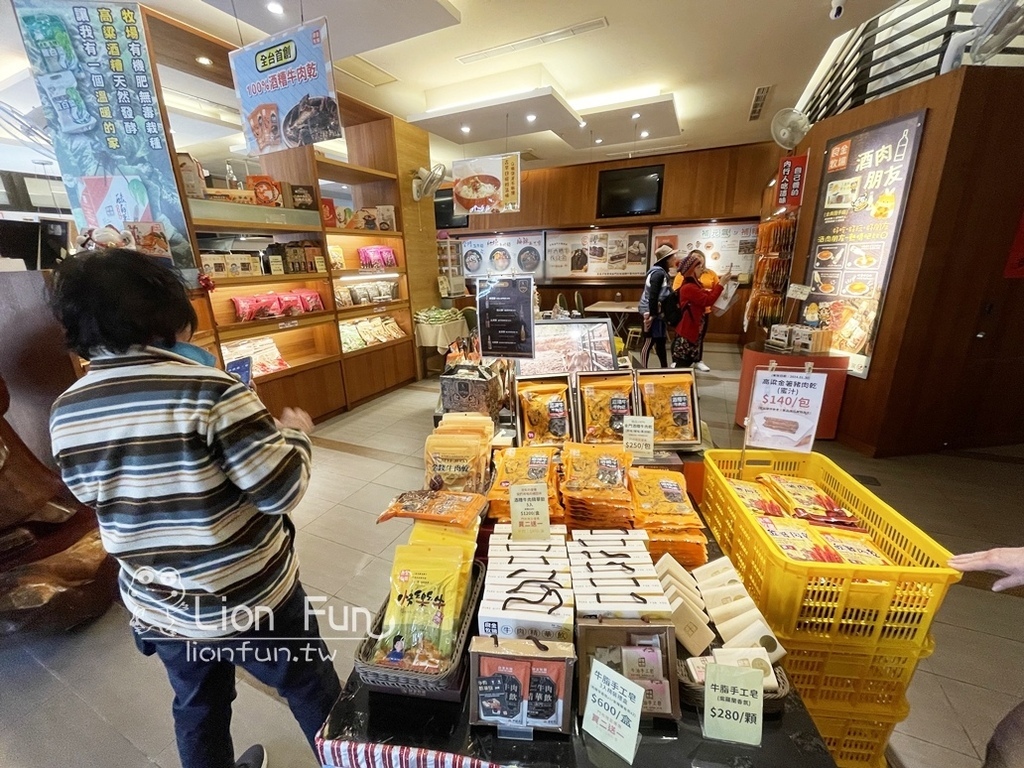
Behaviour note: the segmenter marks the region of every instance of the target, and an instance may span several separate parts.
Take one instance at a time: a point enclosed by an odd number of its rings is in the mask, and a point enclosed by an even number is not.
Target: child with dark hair
[[[197,320],[180,275],[140,252],[121,249],[86,253],[63,262],[55,272],[51,301],[71,349],[90,361],[89,372],[56,400],[51,415],[52,448],[63,479],[79,500],[95,509],[105,547],[119,562],[121,596],[131,615],[134,638],[142,654],[160,656],[175,694],[173,710],[178,749],[183,768],[266,767],[266,754],[261,746],[252,747],[236,763],[229,729],[236,664],[283,695],[311,744],[342,689],[298,578],[298,564],[293,550],[294,528],[286,515],[301,500],[310,475],[312,421],[304,412],[286,408],[278,422],[251,390],[213,365],[213,355],[188,343]]]

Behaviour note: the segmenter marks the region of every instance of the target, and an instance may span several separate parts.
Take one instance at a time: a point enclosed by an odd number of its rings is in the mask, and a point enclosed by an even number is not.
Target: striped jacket
[[[92,357],[89,373],[64,392],[53,405],[50,424],[54,455],[65,483],[80,501],[96,510],[104,546],[120,563],[120,592],[137,625],[191,638],[225,637],[245,629],[247,615],[266,616],[289,596],[297,581],[297,562],[292,548],[293,529],[285,514],[298,504],[309,480],[311,448],[308,437],[294,430],[281,430],[256,396],[228,374],[154,347],[137,347],[121,355],[101,354]]]

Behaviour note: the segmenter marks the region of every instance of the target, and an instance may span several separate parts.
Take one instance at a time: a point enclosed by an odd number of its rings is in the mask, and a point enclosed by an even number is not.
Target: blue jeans
[[[305,617],[305,591],[298,584],[293,593],[274,613],[274,630],[258,629],[228,639],[211,641],[168,638],[155,631],[134,631],[136,645],[147,657],[156,654],[164,664],[174,693],[173,711],[177,744],[182,768],[233,768],[235,760],[230,730],[232,701],[235,697],[235,667],[239,665],[264,684],[274,688],[285,699],[315,752],[315,737],[341,693],[341,686],[328,650],[321,637],[315,616]]]

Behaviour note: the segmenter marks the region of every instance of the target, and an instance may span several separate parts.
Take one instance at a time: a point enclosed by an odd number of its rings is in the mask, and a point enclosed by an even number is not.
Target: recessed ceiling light
[[[586,127],[587,123],[586,121],[580,121],[579,123],[579,127],[582,128]]]
[[[345,184],[343,184],[342,183],[341,188],[346,190],[349,189],[349,185]]]
[[[532,114],[527,114],[526,117],[527,122],[532,123],[536,121],[537,117],[536,115]]]
[[[646,138],[650,136],[649,131],[643,130],[640,134],[641,139],[642,138]]]
[[[595,140],[595,144],[599,144],[603,143],[603,139],[599,138],[598,138],[596,139]]]
[[[717,223],[718,220],[716,219],[711,219],[710,222],[713,223]]]
[[[638,112],[636,112],[632,114],[632,119],[634,119],[635,120],[640,118],[641,116],[642,115]]]
[[[213,62],[209,57],[205,56],[197,56],[195,59],[196,62],[203,66],[208,66],[206,67],[212,66]]]
[[[275,14],[280,15],[284,13],[284,9],[280,2],[269,2],[266,6],[267,10]]]
[[[462,133],[467,134],[470,132],[470,127],[467,125],[463,125],[460,129]]]

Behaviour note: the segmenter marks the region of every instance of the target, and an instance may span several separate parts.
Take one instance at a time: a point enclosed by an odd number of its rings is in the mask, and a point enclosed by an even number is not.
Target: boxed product
[[[190,198],[204,199],[206,195],[205,178],[202,166],[190,153],[177,152],[177,161],[186,196]]]
[[[246,189],[253,191],[257,205],[272,207],[285,207],[280,184],[270,176],[262,175],[248,175],[245,181]]]
[[[357,229],[374,230],[378,229],[377,222],[377,209],[374,207],[366,207],[358,209],[349,221],[344,224],[346,229]]]
[[[316,205],[314,188],[312,186],[291,184],[287,182],[280,182],[282,196],[284,203],[284,207],[289,208],[303,210],[316,210]]]
[[[478,630],[481,635],[496,635],[501,639],[528,639],[533,636],[543,641],[572,642],[574,634],[575,612],[573,606],[565,604],[565,591],[549,589],[540,601],[536,602],[514,595],[490,599],[485,597],[482,601],[479,609]]]
[[[252,259],[248,254],[239,255],[233,254],[229,254],[224,257],[227,270],[227,276],[232,277],[240,277],[251,276],[259,272],[254,273]]]
[[[447,411],[484,413],[496,421],[501,408],[502,399],[501,384],[496,374],[485,366],[464,364],[448,370],[440,378],[442,408]]]
[[[338,245],[330,244],[328,246],[329,261],[332,271],[338,272],[342,272],[346,270],[344,252],[342,247]]]
[[[228,189],[216,188],[207,188],[205,191],[205,199],[223,202],[229,202],[238,204],[257,205],[256,200],[255,193],[251,190]]]
[[[339,226],[337,216],[336,206],[334,200],[330,198],[322,198],[320,203],[321,215],[324,227],[329,228],[336,228]]]
[[[572,733],[572,692],[576,649],[571,642],[549,642],[539,643],[529,640],[493,639],[489,637],[474,637],[470,646],[470,723],[515,726],[566,733]]]
[[[397,231],[395,213],[395,206],[389,205],[379,205],[375,208],[377,228],[382,231]]]
[[[201,254],[200,258],[202,267],[203,273],[215,277],[226,277],[228,274],[228,270],[226,258],[225,254]]]

